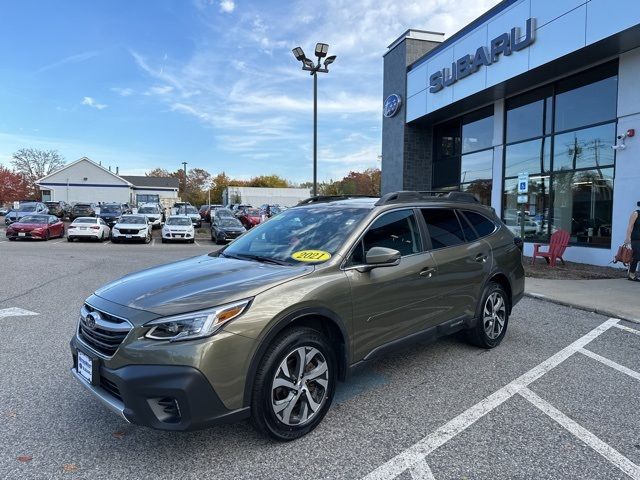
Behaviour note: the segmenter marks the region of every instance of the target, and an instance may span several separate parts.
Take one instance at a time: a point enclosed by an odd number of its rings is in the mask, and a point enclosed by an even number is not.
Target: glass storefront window
[[[464,123],[462,127],[462,154],[489,148],[492,146],[493,134],[493,115],[467,123]]]
[[[533,241],[548,241],[549,229],[549,218],[550,198],[551,192],[549,175],[529,176],[529,186],[528,203],[524,205],[525,217],[525,239]],[[517,203],[517,178],[505,180],[503,194],[503,218],[508,228],[517,236],[521,236],[521,226],[520,222],[522,206]]]
[[[435,153],[437,158],[450,157],[455,156],[460,154],[460,128],[459,121],[449,122],[435,128]]]
[[[529,138],[541,136],[543,131],[543,123],[544,101],[540,100],[507,111],[507,142],[513,142]]]
[[[485,179],[492,179],[493,165],[493,150],[492,149],[479,152],[463,155],[461,161],[460,183],[464,183],[476,180]]]
[[[617,77],[613,76],[590,84],[561,93],[556,96],[555,127],[556,132],[577,128],[611,120],[616,119],[617,87]]]
[[[459,157],[449,157],[441,159],[436,159],[433,164],[433,180],[432,182],[434,187],[439,188],[449,185],[458,184],[460,177],[460,162]]]
[[[610,247],[611,240],[612,206],[613,194],[613,168],[607,168],[569,172],[564,172],[554,175],[554,191],[553,224],[554,230],[560,228],[570,232],[572,242]]]
[[[508,177],[516,176],[523,172],[527,172],[531,174],[550,171],[550,138],[539,139],[507,146],[505,152],[505,176]]]
[[[529,241],[548,241],[551,234],[560,229],[570,232],[570,244],[610,248],[611,244],[611,224],[615,152],[611,147],[615,144],[617,97],[617,62],[610,62],[542,88],[507,100],[504,161],[503,216],[506,225],[519,237],[524,222],[524,238]],[[522,172],[529,172],[529,191],[526,205],[517,204],[517,176]]]
[[[594,127],[556,135],[554,139],[554,170],[567,170],[610,165],[614,164],[614,151],[612,147],[615,141],[615,124],[611,123]]]
[[[477,180],[473,182],[460,185],[460,191],[474,194],[482,204],[487,205],[491,205],[491,199],[492,187],[493,183],[491,179],[484,179],[482,180]]]

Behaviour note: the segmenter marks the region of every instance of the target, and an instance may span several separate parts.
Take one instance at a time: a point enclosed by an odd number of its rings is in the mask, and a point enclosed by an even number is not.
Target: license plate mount
[[[77,350],[77,372],[84,380],[93,385],[99,385],[99,359],[80,350]]]

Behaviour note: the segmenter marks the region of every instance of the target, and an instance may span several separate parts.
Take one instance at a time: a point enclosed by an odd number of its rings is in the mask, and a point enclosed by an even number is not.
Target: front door
[[[347,264],[346,273],[349,280],[353,302],[353,337],[354,359],[359,360],[365,357],[377,347],[401,338],[424,329],[434,311],[430,301],[430,286],[435,280],[434,270],[435,264],[431,254],[424,249],[420,231],[413,209],[403,209],[383,214],[374,221],[355,248]],[[359,271],[357,267],[365,264],[366,253],[370,248],[378,246],[398,250],[402,256],[398,266],[379,267],[366,271]]]

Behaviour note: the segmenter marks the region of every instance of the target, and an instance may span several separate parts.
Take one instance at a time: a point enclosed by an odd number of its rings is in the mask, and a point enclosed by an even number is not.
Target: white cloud
[[[221,17],[214,7],[216,0],[193,0],[206,28],[195,40],[194,50],[186,60],[163,58],[161,51],[153,54],[130,51],[136,63],[149,77],[148,92],[155,92],[153,98],[174,112],[192,117],[211,130],[217,147],[231,153],[230,157],[246,166],[264,169],[265,161],[279,158],[289,166],[288,171],[301,172],[295,181],[308,180],[306,169],[291,169],[292,162],[311,162],[312,80],[291,54],[291,48],[299,45],[311,55],[316,42],[322,41],[330,44],[330,53],[338,56],[329,74],[318,74],[319,146],[331,145],[331,151],[323,150],[318,159],[334,179],[355,169],[379,166],[380,136],[382,113],[382,57],[390,43],[409,28],[442,31],[450,35],[500,1],[480,0],[469,3],[464,0],[407,0],[403,2],[388,0],[328,0],[322,9],[311,9],[306,1],[278,2],[268,8],[247,6],[247,12],[233,17]],[[157,90],[159,84],[174,87],[165,91]],[[263,163],[249,163],[250,159],[262,159]],[[235,8],[235,2],[228,0],[230,11]]]
[[[135,93],[133,89],[132,88],[112,87],[111,90],[112,91],[123,97],[127,97],[132,95]]]
[[[108,105],[99,103],[95,101],[95,99],[91,97],[85,96],[80,104],[84,105],[100,110],[107,108]]]
[[[230,13],[234,11],[235,7],[235,2],[232,0],[223,0],[221,1],[220,2],[220,11],[224,13]]]
[[[174,87],[167,85],[163,85],[165,86],[153,86],[148,89],[145,93],[145,95],[165,95],[173,91]]]
[[[76,63],[82,62],[95,57],[100,54],[100,51],[90,51],[81,53],[68,56],[57,61],[42,67],[37,72],[42,72],[56,68],[67,64]]]

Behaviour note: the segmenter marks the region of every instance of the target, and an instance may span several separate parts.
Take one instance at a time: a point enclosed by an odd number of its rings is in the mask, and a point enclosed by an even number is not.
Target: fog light
[[[167,423],[178,423],[181,418],[180,408],[177,399],[170,397],[161,397],[159,398],[152,398],[147,400],[150,407],[159,421]]]

